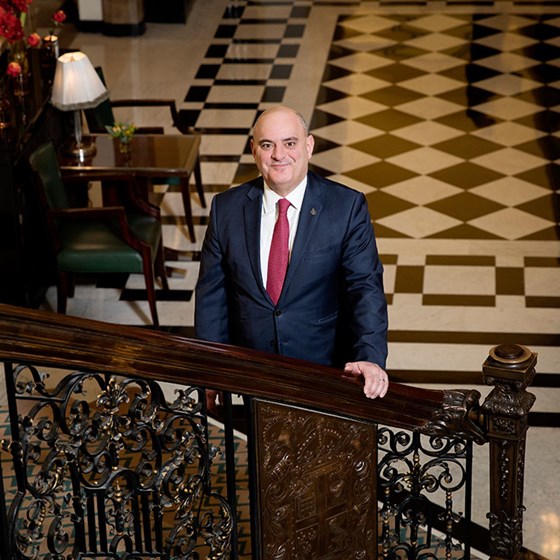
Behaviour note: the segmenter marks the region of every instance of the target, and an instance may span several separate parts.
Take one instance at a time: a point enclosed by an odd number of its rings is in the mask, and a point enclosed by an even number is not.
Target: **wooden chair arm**
[[[96,221],[119,218],[122,216],[126,221],[126,215],[123,207],[119,206],[115,206],[111,207],[78,208],[51,209],[48,215],[57,220],[61,220]]]
[[[164,107],[168,107],[171,113],[173,123],[175,124],[178,120],[178,114],[175,101],[171,99],[123,99],[115,100],[111,99],[111,104],[113,108],[120,107]]]
[[[83,172],[78,169],[74,170],[64,170],[62,173],[62,178],[65,184],[72,182],[78,183],[86,181],[89,182],[110,180],[113,181],[130,181],[130,173],[123,173],[121,174],[105,170],[93,171],[89,169]]]
[[[125,107],[147,107],[168,106],[170,110],[173,124],[173,126],[183,134],[195,134],[197,133],[192,126],[190,126],[185,122],[183,122],[177,109],[175,101],[171,99],[122,99],[118,100],[111,100],[111,104],[112,108]],[[163,127],[139,127],[138,132],[139,133],[147,134],[152,133],[160,134],[164,132]]]

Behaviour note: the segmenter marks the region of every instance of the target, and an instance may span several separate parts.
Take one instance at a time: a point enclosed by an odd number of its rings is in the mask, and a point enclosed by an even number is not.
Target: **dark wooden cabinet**
[[[13,111],[13,121],[0,134],[0,302],[23,306],[36,307],[41,303],[46,289],[52,280],[53,264],[43,218],[36,201],[33,179],[27,160],[33,148],[50,139],[58,145],[70,130],[67,116],[49,104],[50,85],[41,79],[41,70],[37,51],[30,51],[30,79],[26,94],[20,97],[14,95],[8,78],[0,85],[3,99],[9,102]],[[6,53],[0,59],[0,73],[6,66]]]

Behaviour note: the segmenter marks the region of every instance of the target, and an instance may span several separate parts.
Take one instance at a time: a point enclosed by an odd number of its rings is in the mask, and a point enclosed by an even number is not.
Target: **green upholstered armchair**
[[[51,238],[58,272],[57,291],[57,311],[65,314],[67,297],[73,295],[74,274],[131,273],[143,273],[145,280],[148,300],[154,326],[159,326],[156,303],[155,286],[155,275],[159,276],[164,289],[168,289],[164,263],[161,222],[158,208],[135,197],[133,182],[123,185],[130,197],[131,209],[122,207],[80,208],[70,208],[66,189],[61,174],[54,145],[49,141],[35,149],[29,157],[29,163],[35,175],[39,199],[45,211],[48,228]]]

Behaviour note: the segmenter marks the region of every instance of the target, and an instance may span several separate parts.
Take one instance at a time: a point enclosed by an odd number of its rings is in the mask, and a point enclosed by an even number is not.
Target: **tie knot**
[[[286,198],[280,198],[278,201],[279,214],[286,214],[291,204]]]

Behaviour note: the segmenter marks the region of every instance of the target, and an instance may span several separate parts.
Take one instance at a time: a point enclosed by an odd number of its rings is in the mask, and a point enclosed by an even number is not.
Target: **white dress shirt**
[[[269,253],[272,240],[273,232],[277,217],[277,201],[281,198],[271,189],[265,183],[264,187],[263,202],[261,221],[260,242],[260,253],[261,271],[263,280],[263,284],[266,288],[267,278]],[[291,254],[296,232],[303,200],[307,183],[307,176],[286,198],[290,203],[287,214],[289,225],[289,254]]]

